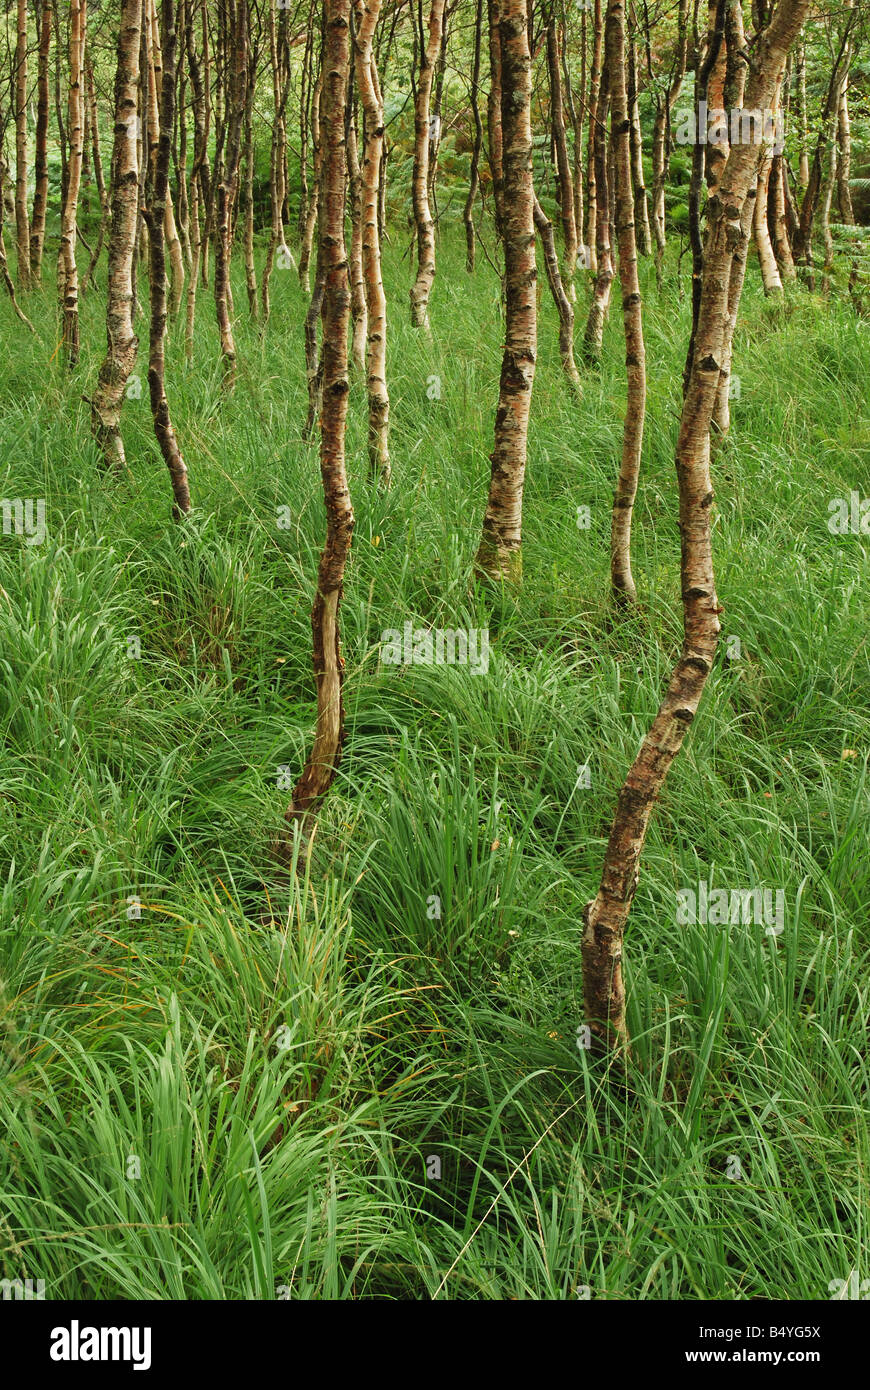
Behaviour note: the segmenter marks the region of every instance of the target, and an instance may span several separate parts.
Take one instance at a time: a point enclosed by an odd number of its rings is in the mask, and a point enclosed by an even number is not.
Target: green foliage
[[[575,405],[560,374],[553,309],[544,292],[526,495],[525,589],[489,612],[467,582],[484,504],[502,338],[499,285],[484,257],[469,278],[452,214],[445,220],[428,343],[405,323],[409,268],[395,233],[386,258],[394,489],[378,495],[366,481],[364,389],[353,381],[347,451],[357,524],[342,609],[347,744],[310,853],[282,880],[268,854],[288,799],[278,769],[297,774],[311,741],[313,706],[309,613],[323,528],[316,443],[305,443],[304,299],[292,274],[276,270],[266,339],[245,318],[241,265],[234,266],[240,384],[223,399],[211,302],[200,296],[194,370],[184,368],[182,326],[171,327],[166,382],[196,505],[191,521],[174,526],[145,394],[123,406],[129,478],[100,473],[83,403],[104,346],[104,300],[94,289],[82,304],[82,360],[72,380],[58,366],[52,288],[27,302],[40,336],[32,342],[0,299],[0,494],[47,499],[46,543],[0,535],[0,1107],[0,1274],[45,1278],[47,1297],[131,1298],[576,1298],[819,1298],[866,1260],[867,765],[870,743],[866,538],[829,533],[827,501],[867,487],[869,331],[848,305],[797,294],[776,310],[765,302],[751,263],[734,351],[742,391],[717,459],[715,545],[724,636],[740,636],[742,657],[717,663],[696,724],[655,811],[627,936],[629,1023],[636,1055],[630,1091],[615,1090],[579,1047],[581,907],[594,892],[617,790],[662,692],[680,641],[674,441],[689,308],[669,259],[660,298],[644,263],[650,411],[633,546],[640,610],[617,624],[607,602],[609,516],[624,404],[622,325],[612,312],[601,367]],[[675,890],[701,880],[785,890],[785,932],[676,925]],[[490,628],[490,671],[380,663],[381,632],[414,625]],[[592,528],[577,528],[577,506],[591,507]]]

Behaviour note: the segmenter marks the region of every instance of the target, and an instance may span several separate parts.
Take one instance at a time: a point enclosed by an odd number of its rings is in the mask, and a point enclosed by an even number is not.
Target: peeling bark
[[[345,439],[349,384],[347,346],[350,300],[344,232],[346,169],[345,129],[348,87],[350,0],[324,0],[324,73],[322,107],[323,157],[319,220],[319,243],[325,285],[323,315],[323,406],[321,416],[320,462],[327,521],[326,541],[319,562],[317,590],[312,612],[313,657],[317,686],[317,722],[314,744],[285,816],[287,827],[281,844],[285,856],[291,852],[289,831],[295,821],[307,839],[316,810],[332,783],[341,758],[344,730],[342,691],[344,663],[340,653],[339,614],[345,567],[351,544],[354,521],[345,468]]]
[[[526,0],[501,0],[499,18],[499,46],[501,66],[501,125],[503,140],[505,287],[506,293],[506,332],[495,426],[488,502],[475,563],[475,573],[483,579],[519,583],[522,574],[521,547],[522,502],[526,461],[529,414],[536,359],[537,334],[536,273],[530,108],[531,102],[531,67]]]
[[[676,452],[681,540],[681,579],[685,640],[661,706],[620,791],[597,895],[585,908],[582,948],[584,1000],[587,1020],[598,1045],[622,1052],[628,1047],[622,962],[624,928],[638,883],[640,858],[652,811],[671,765],[696,714],[717,648],[720,610],[715,589],[711,537],[710,427],[720,380],[722,350],[734,250],[749,233],[750,195],[755,189],[756,151],[746,144],[732,147],[715,195],[710,201],[695,349],[682,411]],[[782,0],[755,48],[756,68],[749,79],[746,103],[750,108],[768,108],[784,67],[787,51],[798,34],[810,0]]]
[[[634,215],[635,206],[631,168],[630,107],[625,78],[626,33],[624,0],[608,0],[605,29],[605,44],[611,92],[611,138],[614,151],[616,220],[626,357],[627,395],[621,462],[612,508],[610,566],[613,598],[618,605],[635,604],[637,596],[631,568],[630,551],[632,515],[637,490],[642,451],[646,397],[645,351]]]
[[[107,353],[99,372],[97,385],[91,401],[91,428],[108,468],[121,471],[126,464],[120,425],[120,416],[126,385],[136,361],[138,342],[133,323],[134,301],[132,266],[138,216],[137,95],[142,13],[141,0],[122,0],[115,85],[115,115],[112,166],[111,221],[108,252]]]

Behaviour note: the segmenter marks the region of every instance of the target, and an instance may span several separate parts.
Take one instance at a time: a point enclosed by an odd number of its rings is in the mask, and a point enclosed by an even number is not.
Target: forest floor
[[[276,269],[266,340],[248,320],[241,264],[234,275],[239,378],[234,397],[223,397],[212,299],[200,292],[194,367],[184,366],[182,325],[171,331],[166,391],[191,478],[194,515],[175,526],[147,402],[147,322],[139,318],[141,395],[123,408],[129,478],[104,477],[89,432],[88,396],[105,346],[104,274],[82,303],[82,359],[71,378],[59,359],[52,287],[26,302],[39,334],[32,339],[0,296],[0,496],[45,500],[46,538],[0,535],[0,1102],[0,1276],[44,1278],[47,1298],[830,1299],[867,1261],[867,1081],[870,691],[867,536],[829,530],[830,502],[870,492],[870,326],[848,307],[799,290],[778,308],[764,300],[752,261],[736,338],[732,431],[715,458],[715,554],[724,638],[699,714],[654,814],[625,944],[632,1063],[627,1085],[614,1084],[581,1044],[580,911],[594,894],[618,787],[659,702],[682,635],[674,446],[690,306],[671,274],[660,293],[644,265],[649,411],[632,552],[639,610],[618,619],[608,598],[609,521],[624,410],[624,342],[615,292],[600,372],[586,372],[583,404],[572,401],[559,369],[553,308],[544,289],[525,501],[523,592],[491,602],[468,583],[485,503],[502,337],[498,279],[482,255],[471,278],[453,228],[440,246],[429,342],[409,327],[404,232],[386,251],[394,487],[381,494],[366,479],[364,387],[352,384],[347,454],[356,525],[341,614],[348,740],[311,852],[288,888],[269,861],[269,848],[312,740],[314,701],[309,615],[324,524],[316,439],[305,443],[304,296],[293,273]],[[383,632],[413,627],[489,631],[489,667],[388,664],[378,658]],[[783,929],[678,922],[678,892],[707,886],[782,892]]]

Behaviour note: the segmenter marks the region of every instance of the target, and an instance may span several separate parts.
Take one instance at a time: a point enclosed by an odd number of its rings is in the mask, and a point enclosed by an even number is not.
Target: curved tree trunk
[[[536,275],[531,121],[531,67],[526,0],[501,0],[498,35],[501,65],[501,119],[504,173],[504,237],[506,308],[505,348],[501,371],[488,501],[475,563],[476,574],[486,579],[518,583],[522,573],[521,546],[522,504],[527,447],[528,424],[535,367],[537,339],[536,304]]]
[[[696,714],[715,655],[720,627],[712,557],[711,530],[710,426],[720,379],[720,367],[734,247],[748,234],[747,203],[756,178],[756,151],[749,145],[736,145],[731,151],[716,194],[708,205],[709,231],[705,247],[700,306],[688,388],[685,394],[676,451],[681,539],[681,585],[684,616],[683,647],[660,708],[620,792],[597,895],[585,908],[582,948],[584,1000],[587,1020],[598,1043],[622,1050],[628,1043],[622,963],[624,929],[639,877],[639,863],[651,813],[675,757]],[[782,0],[755,48],[756,69],[749,79],[746,106],[761,109],[768,108],[790,47],[807,12],[809,0]]]
[[[350,0],[324,0],[324,75],[322,109],[323,150],[322,183],[320,191],[319,242],[325,283],[323,321],[323,406],[321,416],[320,462],[327,521],[326,541],[320,558],[316,595],[312,612],[313,656],[317,687],[317,722],[314,744],[285,816],[288,827],[298,821],[305,837],[315,812],[333,780],[340,761],[344,734],[342,690],[343,668],[339,637],[339,613],[345,567],[351,544],[354,521],[345,468],[345,437],[349,385],[347,345],[350,301],[344,231],[346,168],[345,136],[348,89]],[[289,850],[286,832],[282,848]]]
[[[125,456],[120,427],[120,415],[126,384],[135,364],[138,345],[133,323],[134,303],[132,268],[138,212],[137,111],[137,90],[141,33],[141,0],[123,0],[118,41],[115,89],[115,117],[112,168],[111,220],[108,254],[107,351],[91,403],[91,429],[108,467],[117,470],[125,468]]]
[[[574,309],[565,292],[560,271],[552,221],[546,216],[536,196],[534,202],[534,223],[541,240],[547,277],[559,319],[559,347],[561,364],[569,383],[578,396],[582,396],[582,383],[575,359],[573,343],[574,327]]]

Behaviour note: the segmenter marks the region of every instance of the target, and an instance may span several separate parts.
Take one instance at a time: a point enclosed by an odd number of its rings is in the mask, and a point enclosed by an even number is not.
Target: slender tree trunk
[[[572,173],[569,158],[565,122],[561,70],[561,58],[559,32],[556,20],[552,18],[546,30],[547,63],[550,89],[552,130],[556,153],[560,216],[562,227],[564,247],[564,272],[563,283],[567,284],[566,292],[570,300],[576,298],[573,280],[576,270],[578,239],[576,224]]]
[[[703,105],[708,103],[711,76],[718,63],[722,71],[722,82],[724,88],[724,69],[719,62],[724,43],[726,0],[709,0],[708,29],[703,57],[699,56],[696,74],[694,107],[697,138],[693,148],[692,171],[689,194],[689,232],[692,255],[692,326],[683,377],[684,396],[688,388],[695,345],[696,329],[700,307],[704,246],[701,224],[701,212],[706,150],[708,180],[712,177],[715,185],[724,166],[715,150],[711,153],[708,146],[700,142]]]
[[[46,219],[48,188],[48,152],[47,148],[49,117],[49,60],[52,25],[52,0],[43,0],[39,39],[37,89],[37,112],[34,167],[35,185],[30,237],[30,266],[33,285],[37,288],[41,282],[41,275]]]
[[[314,152],[313,157],[313,183],[308,198],[298,269],[300,283],[307,293],[309,286],[309,267],[315,231],[318,220],[319,197],[321,176],[320,104],[324,75],[321,67],[314,89],[311,107],[311,138]],[[304,113],[300,119],[304,121]]]
[[[61,247],[60,258],[62,273],[58,287],[62,310],[62,340],[70,370],[76,365],[79,353],[78,274],[76,260],[76,221],[83,152],[84,119],[82,86],[86,23],[86,0],[70,0],[70,18],[69,39],[70,73],[68,108],[68,129],[69,149],[68,182],[61,223]]]
[[[599,1042],[621,1051],[628,1043],[622,963],[624,929],[639,877],[639,862],[651,814],[670,767],[697,712],[716,651],[720,626],[712,558],[711,529],[710,426],[720,379],[720,363],[734,248],[748,231],[746,211],[750,190],[755,188],[756,152],[749,144],[733,147],[716,192],[708,204],[709,235],[705,246],[701,304],[688,389],[684,399],[676,452],[681,538],[681,584],[684,614],[683,648],[661,706],[620,792],[597,895],[585,908],[582,949],[585,1010],[590,1027]],[[782,0],[754,49],[755,70],[749,79],[746,105],[753,110],[768,108],[789,49],[806,14],[810,0]]]
[[[420,66],[415,104],[415,135],[412,195],[416,230],[418,267],[415,282],[410,293],[412,326],[430,329],[428,305],[435,276],[435,236],[429,196],[430,104],[435,66],[441,49],[445,0],[431,0],[428,41],[424,44],[420,34]]]
[[[803,35],[796,49],[796,95],[799,148],[799,170],[798,179],[801,190],[806,190],[809,180],[808,129],[805,46]]]
[[[255,163],[254,130],[253,126],[254,88],[256,73],[256,53],[252,50],[248,76],[244,112],[244,174],[243,187],[244,251],[246,288],[251,319],[256,322],[259,314],[258,295],[254,248],[254,181]]]
[[[574,197],[574,219],[578,245],[578,254],[582,254],[585,267],[586,247],[580,245],[584,225],[583,105],[586,94],[586,11],[581,11],[580,64],[580,103],[575,103],[567,50],[566,27],[563,17],[561,29],[561,49],[565,96],[573,135],[573,168],[572,177]]]
[[[315,269],[315,281],[305,318],[304,329],[308,399],[308,412],[303,431],[303,439],[309,439],[321,414],[323,382],[323,360],[318,348],[318,338],[317,327],[322,315],[326,284],[325,278],[326,264],[318,235]]]
[[[666,218],[665,189],[670,141],[671,114],[681,91],[686,72],[688,40],[688,0],[680,0],[678,24],[677,57],[667,90],[657,101],[652,147],[653,199],[652,228],[656,243],[656,266],[657,278],[660,286],[663,259],[666,247]]]
[[[809,268],[809,282],[812,289],[812,236],[814,220],[823,183],[823,168],[826,163],[826,152],[834,139],[838,120],[839,102],[844,70],[847,74],[851,51],[850,34],[857,11],[850,8],[828,84],[822,120],[810,167],[808,181],[800,209],[799,223],[794,242],[794,261]]]
[[[149,177],[150,205],[142,208],[142,215],[148,225],[151,305],[148,382],[155,434],[170,476],[174,502],[172,515],[176,520],[191,510],[187,471],[172,424],[165,387],[165,345],[167,316],[165,230],[165,215],[175,102],[175,0],[162,0],[162,77],[159,113],[149,113],[157,126],[158,138]]]
[[[345,435],[349,384],[347,346],[350,300],[344,233],[346,166],[345,139],[348,86],[350,0],[324,0],[323,166],[320,195],[319,242],[325,281],[323,320],[323,407],[321,415],[320,461],[327,521],[326,539],[319,566],[316,596],[312,612],[313,656],[317,687],[317,722],[314,744],[285,816],[288,827],[298,821],[306,839],[310,823],[339,766],[344,736],[342,689],[343,669],[339,636],[339,612],[346,563],[351,544],[354,521],[345,467]],[[284,849],[289,848],[285,832]]]
[[[82,281],[81,292],[85,294],[100,257],[110,213],[110,201],[104,178],[99,136],[99,124],[93,70],[89,55],[86,50],[84,65],[85,88],[89,121],[94,174],[101,210],[100,225],[88,266]]]
[[[598,275],[598,201],[596,149],[599,143],[599,105],[601,100],[602,80],[603,27],[601,0],[594,0],[592,55],[590,68],[588,110],[589,117],[587,155],[586,227],[583,240],[588,249],[588,268],[593,274]]]
[[[0,211],[0,276],[5,286],[17,318],[35,335],[35,330],[31,322],[24,313],[17,301],[14,283],[9,270],[3,232],[3,217]],[[4,209],[5,188],[5,163],[0,156],[0,209]],[[2,117],[0,117],[0,128],[2,128]]]
[[[167,183],[166,204],[164,218],[165,245],[169,260],[170,274],[169,314],[174,317],[178,313],[182,301],[185,276],[184,261],[181,243],[176,224],[173,201],[170,189]],[[156,0],[146,0],[149,5],[152,50],[158,99],[162,88],[162,48]]]
[[[368,334],[366,291],[363,267],[363,209],[362,178],[360,165],[354,104],[352,96],[349,100],[349,123],[347,147],[348,175],[348,197],[350,208],[351,232],[350,273],[352,330],[352,364],[361,377],[366,371],[366,346]]]
[[[840,91],[838,111],[838,167],[837,178],[838,200],[841,222],[848,225],[854,225],[855,220],[852,202],[850,185],[851,173],[851,123],[848,102],[849,73],[847,68]]]
[[[768,213],[768,197],[774,162],[773,146],[765,146],[758,172],[755,204],[753,212],[753,231],[765,296],[782,294],[783,286],[769,230]],[[778,90],[774,101],[773,112],[777,109],[779,94]]]
[[[490,87],[487,104],[488,158],[492,180],[496,228],[500,237],[504,236],[504,192],[503,141],[501,103],[502,84],[499,27],[500,0],[487,0],[489,54],[490,58]]]
[[[284,73],[276,31],[276,0],[270,0],[269,23],[270,62],[273,82],[273,99],[275,111],[271,145],[270,169],[271,232],[260,287],[263,327],[268,323],[270,312],[269,290],[275,255],[280,252],[282,266],[286,269],[299,269],[285,239],[284,224],[284,208],[286,200],[286,108],[289,91],[290,73]]]
[[[838,177],[839,165],[839,153],[837,143],[833,140],[828,148],[827,165],[824,173],[819,203],[819,229],[825,254],[823,265],[821,291],[826,297],[830,293],[835,247],[830,225],[833,196]]]
[[[789,234],[786,207],[786,165],[782,154],[774,154],[768,190],[768,201],[767,210],[769,230],[780,276],[782,282],[793,281],[797,278]]]
[[[639,110],[636,43],[632,40],[627,45],[629,60],[628,104],[630,119],[631,166],[634,203],[634,218],[636,233],[637,248],[641,255],[647,256],[651,254],[652,244],[647,190],[645,184],[643,160],[642,133]]]
[[[765,296],[782,294],[783,286],[769,231],[768,218],[768,194],[772,171],[773,161],[772,151],[767,150],[757,177],[757,190],[753,215],[754,237]]]
[[[362,251],[368,319],[366,370],[368,401],[368,453],[370,474],[386,487],[391,479],[389,448],[389,398],[386,381],[386,349],[387,307],[382,278],[378,206],[384,127],[383,105],[372,41],[381,7],[381,0],[353,0],[356,20],[355,59],[356,78],[363,110],[362,227]]]
[[[17,38],[15,60],[16,181],[15,186],[16,243],[19,289],[27,292],[31,287],[30,244],[30,228],[27,203],[28,175],[27,106],[27,0],[17,0]]]
[[[134,301],[132,266],[138,216],[137,95],[142,15],[142,0],[123,0],[120,18],[115,86],[115,116],[112,167],[111,221],[108,254],[107,353],[99,372],[97,385],[91,402],[91,428],[108,468],[121,471],[126,464],[120,425],[120,416],[126,385],[136,361],[138,342],[133,323]]]
[[[236,351],[231,322],[230,293],[231,245],[231,221],[239,174],[242,129],[245,109],[248,66],[247,0],[227,0],[229,61],[231,65],[227,83],[226,106],[226,144],[222,173],[217,190],[214,288],[216,312],[224,368],[223,387],[230,392],[234,389],[236,377]]]
[[[479,577],[519,584],[522,572],[521,547],[522,506],[530,406],[535,367],[537,339],[536,306],[536,275],[531,120],[531,63],[526,0],[501,0],[499,16],[499,44],[501,68],[501,125],[503,137],[506,330],[488,500],[475,567]]]
[[[463,216],[466,238],[466,269],[468,273],[473,273],[475,265],[476,236],[473,217],[474,208],[479,184],[479,168],[483,137],[483,127],[479,105],[479,91],[482,31],[482,16],[483,0],[476,0],[476,13],[473,60],[471,84],[471,103],[474,126],[474,136],[472,152],[468,195],[465,202]]]
[[[185,353],[188,363],[193,360],[193,351],[197,287],[202,270],[205,251],[202,221],[211,198],[211,179],[207,153],[210,109],[207,86],[196,48],[193,17],[195,0],[185,0],[186,49],[188,66],[191,81],[194,134],[194,154],[189,183],[188,199],[191,236],[191,264],[186,303]],[[204,61],[209,50],[205,8],[201,12],[203,51]]]
[[[192,364],[194,353],[194,336],[197,288],[202,252],[202,233],[199,202],[199,188],[197,179],[192,179],[189,192],[189,210],[191,234],[191,268],[187,286],[185,328],[185,357],[188,364]]]
[[[596,107],[596,115],[592,153],[595,163],[595,207],[596,211],[595,240],[597,272],[584,334],[583,349],[585,359],[590,363],[599,362],[602,350],[604,327],[609,307],[614,271],[611,243],[610,186],[608,171],[606,125],[610,99],[608,66],[606,60],[601,70]]]
[[[573,342],[574,328],[574,308],[564,289],[558,259],[552,222],[546,215],[536,196],[534,202],[534,223],[541,241],[546,272],[559,320],[559,347],[561,364],[569,383],[578,396],[582,396],[582,382],[575,362]]]
[[[614,600],[620,605],[635,604],[637,595],[631,569],[630,550],[632,514],[637,490],[642,451],[646,397],[645,351],[635,229],[630,139],[631,115],[625,78],[626,33],[624,0],[608,0],[605,31],[606,60],[611,92],[611,137],[614,149],[616,217],[624,331],[626,350],[627,398],[621,464],[613,503],[611,533],[611,583]]]

